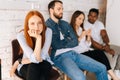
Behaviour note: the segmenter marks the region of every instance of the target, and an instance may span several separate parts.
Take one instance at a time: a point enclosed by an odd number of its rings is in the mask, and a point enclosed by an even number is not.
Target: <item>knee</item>
[[[99,68],[100,69],[100,73],[101,72],[107,71],[107,70],[106,66],[102,64]]]

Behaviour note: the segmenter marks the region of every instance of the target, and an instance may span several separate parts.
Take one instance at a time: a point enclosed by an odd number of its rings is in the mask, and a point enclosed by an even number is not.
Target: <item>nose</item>
[[[38,31],[39,27],[36,23],[35,28],[36,31],[37,29]]]
[[[60,9],[60,12],[63,13],[63,9],[64,8]]]

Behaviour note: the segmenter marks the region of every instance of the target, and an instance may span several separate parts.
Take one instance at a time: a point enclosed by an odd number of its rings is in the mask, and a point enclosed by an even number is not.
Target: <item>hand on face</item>
[[[29,31],[28,29],[28,33],[31,37],[38,38],[36,37],[40,36],[39,31],[38,30],[30,29]]]
[[[36,38],[41,35],[39,34],[42,33],[43,29],[43,25],[42,20],[39,16],[35,15],[31,17],[28,22],[28,28],[29,26],[28,34],[32,37]]]

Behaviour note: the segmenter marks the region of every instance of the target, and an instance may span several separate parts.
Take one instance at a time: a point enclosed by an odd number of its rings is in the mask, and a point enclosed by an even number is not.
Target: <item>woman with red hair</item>
[[[10,72],[10,76],[14,76],[14,73],[17,68],[17,70],[19,75],[23,77],[24,80],[48,80],[48,78],[51,68],[52,68],[50,63],[43,58],[42,55],[43,53],[44,55],[45,48],[43,48],[43,47],[45,40],[45,34],[46,28],[45,24],[44,19],[41,13],[37,11],[30,11],[26,16],[24,26],[24,30],[20,32],[17,36],[17,39],[21,47],[21,48],[23,55],[22,59],[18,59],[14,64],[12,67],[11,71]]]

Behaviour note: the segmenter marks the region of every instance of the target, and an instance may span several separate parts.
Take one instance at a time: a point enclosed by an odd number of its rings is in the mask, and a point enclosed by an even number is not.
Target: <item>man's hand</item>
[[[109,53],[114,56],[115,52],[113,49],[112,50],[111,48]]]
[[[110,54],[114,56],[115,52],[113,49],[111,49],[109,45],[105,45],[104,48],[105,51]]]

